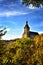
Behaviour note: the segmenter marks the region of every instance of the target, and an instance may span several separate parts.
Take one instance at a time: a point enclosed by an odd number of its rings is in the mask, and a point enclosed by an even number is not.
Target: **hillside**
[[[18,39],[7,41],[8,42],[9,42],[8,46],[4,40],[0,40],[0,65],[43,65],[43,34],[40,35],[38,37],[38,35],[33,38],[35,39],[29,38],[24,38]]]

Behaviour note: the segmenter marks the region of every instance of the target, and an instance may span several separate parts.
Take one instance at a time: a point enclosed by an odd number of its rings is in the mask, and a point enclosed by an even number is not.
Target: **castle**
[[[23,36],[24,38],[29,37],[34,38],[36,35],[40,35],[36,32],[30,31],[30,28],[28,24],[28,21],[26,21],[26,25],[24,27],[24,31]]]

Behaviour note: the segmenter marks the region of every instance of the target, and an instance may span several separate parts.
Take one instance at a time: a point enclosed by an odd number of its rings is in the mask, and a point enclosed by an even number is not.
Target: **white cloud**
[[[10,28],[5,29],[8,31],[10,31]]]
[[[15,36],[13,35],[5,35],[1,38],[4,40],[7,40],[14,39]]]
[[[2,39],[5,40],[11,40],[17,38],[21,38],[21,34],[19,35],[11,35],[7,34],[3,36]]]
[[[22,12],[18,11],[8,11],[6,12],[0,12],[0,16],[12,16],[23,15],[27,14],[27,12],[20,11]]]
[[[40,34],[43,33],[43,31],[39,31],[38,33]]]
[[[17,38],[21,38],[22,36],[22,32],[23,34],[22,30],[20,33],[18,28],[18,33],[15,33],[15,31],[13,31],[10,33],[8,33],[1,38],[4,40],[11,40]]]
[[[11,24],[17,25],[17,23],[13,21],[12,22],[10,21]]]

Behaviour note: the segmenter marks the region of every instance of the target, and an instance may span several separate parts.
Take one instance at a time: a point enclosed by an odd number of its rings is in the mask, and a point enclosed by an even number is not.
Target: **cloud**
[[[22,12],[18,11],[8,11],[6,12],[0,12],[0,16],[8,16],[6,17],[12,16],[23,15],[27,14],[27,12],[24,12],[20,11]]]
[[[3,36],[2,39],[5,40],[11,40],[17,38],[21,38],[22,37],[22,33],[24,32],[18,31],[21,29],[17,29],[17,31],[13,29],[11,32],[11,28],[9,31],[9,27],[7,30],[10,32],[6,33],[7,34]],[[17,34],[17,32],[18,32],[18,33]]]
[[[17,38],[21,38],[21,33],[20,35],[16,35],[12,34],[12,35],[7,34],[3,36],[2,39],[5,40],[11,40]]]
[[[43,31],[38,31],[39,34],[43,33]]]
[[[5,29],[8,31],[6,32],[10,31],[10,28]]]
[[[5,35],[1,38],[4,40],[7,40],[14,39],[15,36],[13,35]]]
[[[14,25],[18,25],[16,22],[12,21],[12,23],[10,20],[10,23]]]

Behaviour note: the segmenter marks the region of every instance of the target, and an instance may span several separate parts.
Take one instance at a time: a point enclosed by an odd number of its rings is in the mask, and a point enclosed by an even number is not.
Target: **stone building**
[[[40,35],[36,32],[30,31],[30,28],[28,24],[28,21],[26,21],[26,25],[24,27],[24,31],[23,36],[24,38],[29,37],[34,38],[36,35]]]

